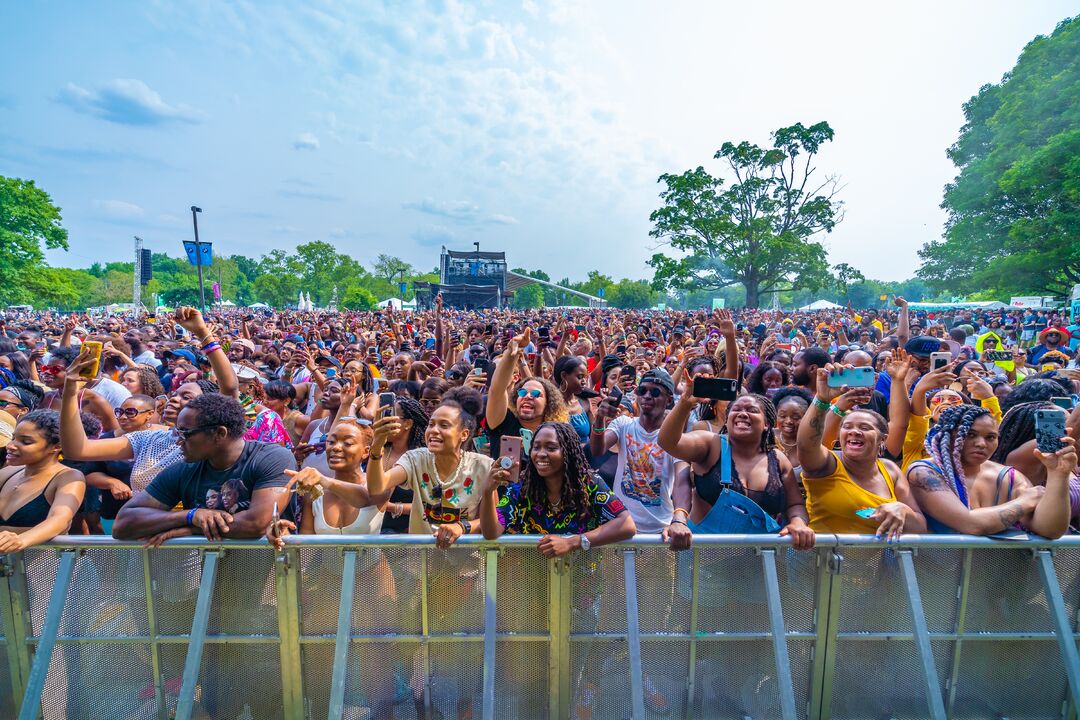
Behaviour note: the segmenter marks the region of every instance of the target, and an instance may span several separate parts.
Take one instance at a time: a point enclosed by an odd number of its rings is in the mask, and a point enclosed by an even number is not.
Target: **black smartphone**
[[[627,350],[627,346],[624,344],[620,344],[616,346],[616,354],[625,354]]]
[[[1054,453],[1061,449],[1063,445],[1060,439],[1066,435],[1066,412],[1056,409],[1040,409],[1035,412],[1035,436],[1038,450],[1043,453]]]
[[[546,326],[541,326],[538,330],[538,336],[542,338],[550,337],[550,329]]]
[[[736,379],[724,378],[717,378],[697,377],[693,379],[692,393],[694,397],[716,400],[732,401],[737,397],[738,385]]]
[[[493,335],[494,333],[494,324],[487,324],[485,329],[487,335]]]
[[[395,414],[396,410],[396,402],[397,396],[391,392],[384,392],[379,394],[379,399],[380,415],[385,416]]]
[[[608,398],[614,400],[614,404],[618,405],[622,398],[624,393],[618,385],[614,385],[609,392]]]

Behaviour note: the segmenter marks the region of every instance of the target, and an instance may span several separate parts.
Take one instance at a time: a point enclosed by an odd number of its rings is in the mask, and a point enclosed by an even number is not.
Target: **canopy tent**
[[[271,309],[269,305],[261,302],[258,302],[248,305],[248,309]]]
[[[390,298],[379,303],[377,306],[384,309],[389,306],[396,310],[400,310],[404,309],[409,310],[416,310],[416,302],[411,302],[403,303],[399,298]]]
[[[799,311],[812,311],[819,310],[842,309],[842,306],[823,299],[822,300],[818,300],[808,305],[798,308]]]
[[[1008,305],[999,301],[984,301],[982,302],[950,302],[934,303],[930,302],[924,303],[909,303],[909,309],[923,311],[959,310],[966,309],[974,310],[979,309],[997,310],[1004,309],[1008,309]]]

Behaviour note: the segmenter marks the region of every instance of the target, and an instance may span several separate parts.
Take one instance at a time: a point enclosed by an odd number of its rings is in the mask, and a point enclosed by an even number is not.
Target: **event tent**
[[[841,309],[843,306],[822,299],[805,306],[798,308],[799,311],[813,311],[818,310]]]

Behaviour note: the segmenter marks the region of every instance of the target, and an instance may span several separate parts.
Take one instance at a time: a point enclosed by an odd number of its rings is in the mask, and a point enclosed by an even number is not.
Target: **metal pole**
[[[772,549],[763,549],[760,553],[762,562],[764,583],[770,620],[779,695],[781,707],[781,714],[784,720],[795,720],[796,714],[794,691],[787,643],[786,632],[781,601],[776,564],[776,551]]]
[[[201,213],[201,209],[196,206],[191,206],[193,222],[196,252],[196,265],[198,273],[198,278],[200,294],[200,311],[205,311],[205,298],[203,277],[201,261],[201,252],[197,222],[197,213]]]
[[[51,593],[41,634],[34,656],[21,707],[17,720],[36,720],[40,712],[42,695],[64,608],[74,569],[75,551],[66,551],[61,554],[60,563]]]
[[[343,716],[345,685],[349,647],[349,640],[354,603],[357,561],[357,550],[347,550],[344,555],[338,619],[334,650],[328,720],[341,720]]]
[[[482,716],[483,720],[495,720],[496,647],[497,615],[497,601],[498,549],[486,550],[485,557],[484,638]]]
[[[935,720],[945,720],[946,716],[939,679],[935,664],[924,610],[919,589],[911,550],[900,550],[899,557],[903,580],[906,588],[912,621],[914,639],[921,663],[929,716]]]
[[[636,572],[636,555],[633,549],[623,550],[623,564],[626,600],[627,624],[627,639],[629,655],[630,688],[631,696],[631,720],[645,720],[643,679],[642,672]]]
[[[187,650],[175,715],[176,720],[190,720],[193,714],[196,691],[207,630],[219,555],[219,551],[206,551],[203,557],[203,565],[198,593]]]
[[[1054,628],[1071,695],[1074,700],[1080,696],[1080,654],[1077,649],[1076,639],[1066,612],[1066,608],[1050,550],[1037,550],[1038,564],[1043,583],[1048,609]]]

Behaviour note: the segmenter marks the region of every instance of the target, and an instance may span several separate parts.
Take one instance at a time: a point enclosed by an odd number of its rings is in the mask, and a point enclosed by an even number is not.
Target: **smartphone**
[[[854,388],[857,387],[873,387],[876,383],[873,367],[844,368],[838,373],[828,375],[828,386],[834,388],[840,388],[846,386]]]
[[[337,370],[334,366],[326,369],[325,376],[328,379],[334,379],[337,375]]]
[[[397,396],[391,392],[384,392],[379,394],[379,402],[380,414],[385,417],[396,413],[396,402]]]
[[[538,329],[538,337],[545,338],[550,337],[550,330],[547,326],[543,326]]]
[[[88,379],[93,379],[97,377],[100,367],[100,363],[103,346],[101,342],[95,341],[84,341],[83,348],[91,353],[94,359],[93,364],[80,371],[80,377]]]
[[[435,355],[434,354],[428,362],[435,367],[438,368],[443,366],[443,362],[439,356]]]
[[[537,353],[527,353],[527,358],[528,362],[532,363],[535,362],[535,361],[537,357]]]
[[[616,354],[625,354],[628,347],[624,344],[620,344],[616,346]]]
[[[510,469],[510,481],[514,483],[518,482],[520,476],[521,466],[521,459],[523,447],[523,440],[520,436],[504,435],[500,438],[499,458],[508,457],[512,462]]]
[[[983,354],[984,361],[989,362],[1009,361],[1013,359],[1012,353],[1005,351],[985,351]]]
[[[876,512],[876,508],[868,507],[855,512],[855,515],[861,518],[868,519]]]
[[[930,354],[930,371],[933,372],[944,368],[948,366],[952,359],[951,353],[947,351],[943,351],[939,352],[934,352]]]
[[[580,332],[584,332],[586,330],[586,326],[581,324],[577,324],[579,325],[575,325],[575,330],[580,333]]]
[[[1066,411],[1071,411],[1074,407],[1074,403],[1072,397],[1052,397],[1049,401]]]
[[[696,377],[693,381],[692,392],[694,397],[716,400],[734,400],[737,396],[738,387],[737,380],[728,378],[718,378]]]
[[[608,398],[612,400],[614,405],[617,407],[621,401],[624,393],[618,385],[614,385],[609,392]]]
[[[427,338],[424,342],[424,347],[429,349],[434,348],[436,343],[435,338]]]
[[[1037,447],[1041,453],[1053,453],[1061,449],[1063,445],[1060,439],[1065,436],[1066,413],[1056,409],[1040,409],[1035,412],[1035,435]]]
[[[485,328],[486,334],[489,335],[494,335],[494,324],[487,324]]]
[[[775,345],[775,349],[789,352],[793,349],[793,345],[789,343],[778,343]]]
[[[487,366],[487,362],[486,358],[480,357],[474,359],[473,364],[474,369],[483,371]]]

